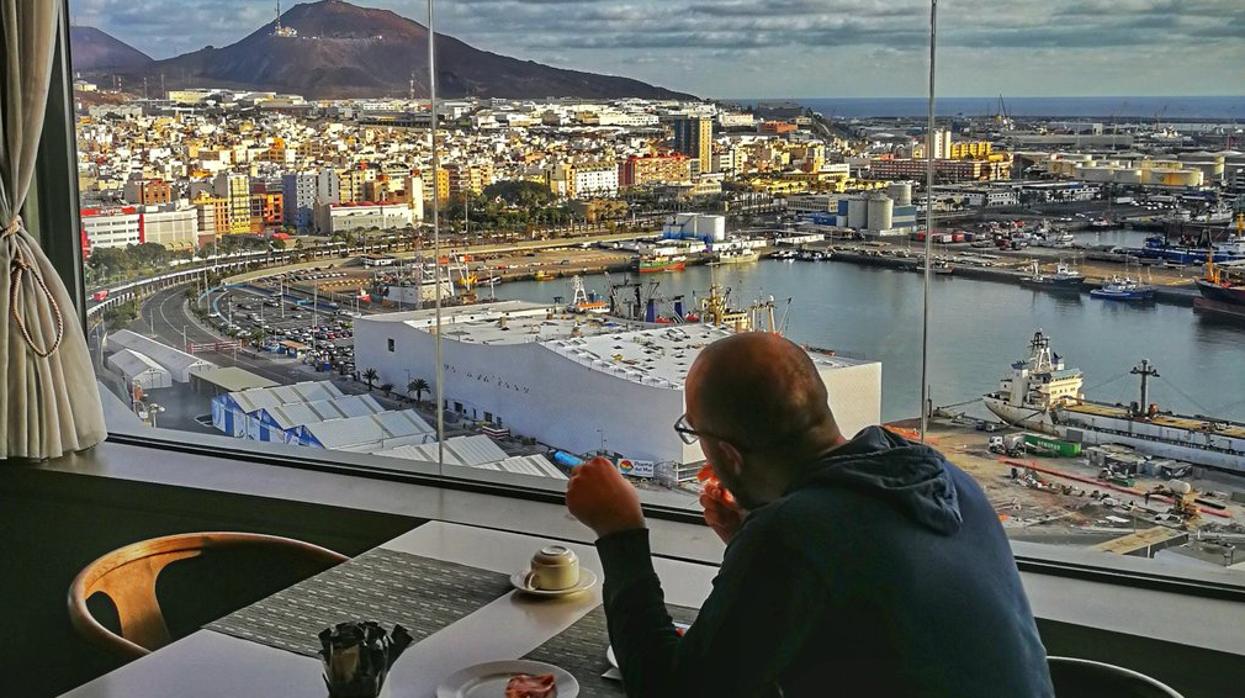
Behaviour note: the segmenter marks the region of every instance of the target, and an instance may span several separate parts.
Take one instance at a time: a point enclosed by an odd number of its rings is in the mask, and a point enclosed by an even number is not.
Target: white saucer
[[[511,574],[510,580],[515,589],[531,595],[550,597],[559,597],[578,593],[590,589],[596,584],[597,578],[594,572],[581,566],[579,580],[575,586],[564,589],[554,590],[541,589],[530,585],[528,581],[530,574],[530,569]]]
[[[620,669],[616,657],[612,644],[607,647],[606,656],[608,662],[613,669]],[[674,622],[673,624],[676,629],[681,629],[685,631],[691,626],[689,624]]]
[[[555,678],[556,694],[558,698],[576,698],[580,689],[578,682],[569,672],[550,664],[527,660],[505,660],[482,663],[459,670],[442,681],[436,691],[436,698],[503,698],[506,686],[510,678],[518,674],[538,675],[543,674],[553,674]]]

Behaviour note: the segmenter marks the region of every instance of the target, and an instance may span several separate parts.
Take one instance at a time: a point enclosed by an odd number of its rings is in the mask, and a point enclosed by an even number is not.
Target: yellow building
[[[241,174],[220,173],[214,180],[214,192],[216,196],[226,200],[228,207],[228,233],[251,233],[250,211],[251,213],[250,180],[249,176]]]
[[[991,143],[986,141],[968,141],[964,142],[955,142],[950,145],[950,159],[987,159],[993,152]]]
[[[201,235],[212,235],[217,238],[231,232],[230,206],[227,198],[214,196],[203,190],[191,201],[197,210],[199,229]],[[249,229],[250,221],[248,200],[248,211],[244,222]]]

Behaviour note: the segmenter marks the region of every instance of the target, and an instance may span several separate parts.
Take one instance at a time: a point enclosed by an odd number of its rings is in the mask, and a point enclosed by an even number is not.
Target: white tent
[[[215,364],[150,338],[129,330],[122,329],[108,335],[105,341],[106,349],[127,349],[144,354],[161,366],[168,370],[174,381],[184,383],[189,381],[191,368],[202,366],[214,366]]]
[[[122,374],[130,387],[136,385],[147,391],[155,389],[172,387],[173,380],[169,371],[146,355],[129,349],[124,349],[111,355],[107,360],[108,365]]]

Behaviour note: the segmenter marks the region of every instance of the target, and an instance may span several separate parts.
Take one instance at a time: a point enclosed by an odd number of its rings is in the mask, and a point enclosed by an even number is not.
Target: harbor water
[[[1097,400],[1128,403],[1139,399],[1139,382],[1128,371],[1144,357],[1156,364],[1162,377],[1151,381],[1150,400],[1165,409],[1245,421],[1245,326],[1201,315],[1186,307],[1163,304],[1138,307],[1071,294],[1056,294],[1003,283],[940,276],[931,279],[931,396],[936,407],[969,401],[995,388],[1011,362],[1027,357],[1027,342],[1038,328],[1052,335],[1054,348],[1069,365],[1084,371],[1086,395]],[[787,336],[798,342],[834,350],[851,357],[881,360],[883,367],[883,419],[890,421],[919,415],[922,277],[918,273],[839,262],[805,263],[764,260],[755,264],[688,268],[685,272],[644,275],[642,282],[658,281],[656,296],[670,298],[682,294],[689,309],[708,292],[712,278],[731,291],[732,305],[741,306],[772,295]],[[570,278],[540,282],[526,281],[497,286],[496,297],[551,302],[554,296],[571,299]],[[584,278],[587,288],[606,295],[609,288],[603,275]],[[984,417],[980,401],[959,408]]]

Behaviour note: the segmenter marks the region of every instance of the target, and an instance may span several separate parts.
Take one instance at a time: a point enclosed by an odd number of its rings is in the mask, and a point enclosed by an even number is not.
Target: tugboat
[[[1104,283],[1102,287],[1091,290],[1091,297],[1108,300],[1139,303],[1150,302],[1154,300],[1154,291],[1153,287],[1142,284],[1128,277],[1115,276],[1108,282]]]

